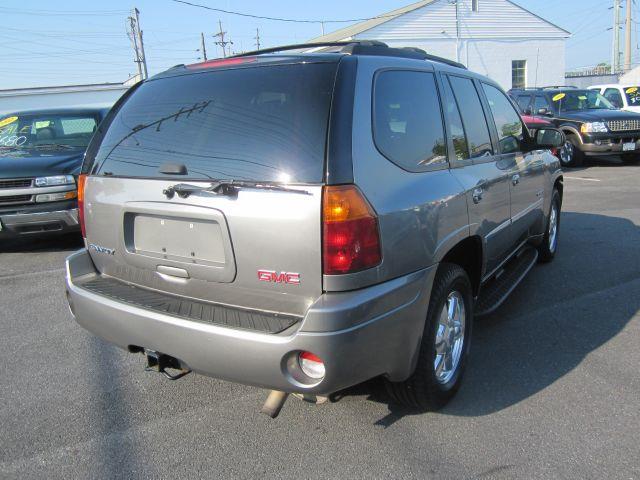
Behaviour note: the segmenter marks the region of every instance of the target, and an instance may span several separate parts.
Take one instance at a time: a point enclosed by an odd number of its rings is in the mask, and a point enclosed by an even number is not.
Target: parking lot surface
[[[316,407],[291,398],[276,421],[258,413],[267,392],[193,374],[175,382],[143,371],[143,358],[117,349],[88,334],[72,320],[64,298],[63,259],[82,244],[76,237],[0,244],[0,363],[1,401],[0,478],[203,478],[228,477],[339,478],[640,478],[640,167],[601,162],[565,172],[565,190],[558,255],[552,264],[537,266],[496,314],[476,321],[470,361],[463,386],[453,401],[439,413],[419,414],[390,405],[376,380],[341,393],[335,402]]]

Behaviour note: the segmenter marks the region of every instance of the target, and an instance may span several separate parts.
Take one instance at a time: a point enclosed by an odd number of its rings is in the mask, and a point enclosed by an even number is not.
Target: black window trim
[[[450,167],[449,145],[447,140],[448,136],[448,130],[442,100],[443,96],[438,81],[438,72],[434,69],[402,67],[384,67],[376,70],[373,75],[371,93],[371,113],[370,117],[371,127],[371,137],[377,152],[394,165],[406,172],[414,174],[421,174],[427,172],[449,169]],[[429,73],[434,75],[434,81],[440,108],[440,115],[443,127],[443,132],[445,136],[446,161],[440,164],[432,164],[423,166],[418,170],[410,170],[397,163],[385,155],[379,147],[376,141],[375,128],[375,120],[376,108],[375,95],[376,83],[380,74],[390,71],[406,71],[424,73]]]
[[[479,98],[488,130],[492,150],[492,154],[479,157],[474,157],[464,161],[465,162],[470,162],[464,164],[472,165],[481,164],[494,162],[497,154],[497,136],[491,127],[491,122],[488,121],[487,110],[488,104],[478,80],[475,77],[462,75],[455,73],[450,73],[446,72],[445,76],[452,77],[457,77],[471,81]],[[466,126],[464,126],[464,118],[462,118],[462,112],[460,112],[461,117],[466,136]],[[467,144],[470,154],[470,148],[468,138],[467,139]],[[451,88],[455,96],[455,92],[452,83]],[[458,103],[456,97],[456,103]]]
[[[485,117],[491,118],[491,122],[488,122],[492,138],[492,143],[494,143],[494,156],[509,156],[516,155],[519,153],[523,153],[522,148],[516,152],[506,153],[501,152],[499,145],[499,137],[495,120],[489,103],[485,93],[483,85],[487,85],[497,89],[503,93],[514,109],[522,125],[523,141],[525,141],[528,136],[528,129],[517,109],[510,100],[508,95],[499,87],[489,82],[483,81],[477,81],[478,84],[482,93],[481,98],[482,96],[483,105],[485,109]]]
[[[472,159],[465,125],[461,114],[458,102],[454,94],[452,99],[458,110],[467,146],[467,150],[468,158],[462,160],[458,159],[455,153],[455,148],[453,142],[453,138],[450,126],[451,119],[447,116],[445,123],[446,127],[448,152],[448,158],[452,168],[460,168],[474,164]],[[449,82],[449,80],[446,73],[439,72],[438,81],[440,82],[439,87],[442,93],[443,99],[449,98],[446,95],[446,90],[444,87],[444,82]],[[450,83],[450,89],[453,93],[453,88]]]

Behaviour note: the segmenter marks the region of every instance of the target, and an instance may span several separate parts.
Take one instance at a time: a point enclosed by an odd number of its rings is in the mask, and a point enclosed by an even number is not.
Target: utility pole
[[[129,22],[127,34],[132,44],[134,51],[134,61],[137,65],[138,73],[138,78],[141,80],[148,78],[148,74],[145,54],[142,33],[139,22],[139,11],[135,7],[131,16],[127,17]]]
[[[143,33],[140,27],[139,14],[139,10],[136,8],[134,8],[135,20],[137,28],[138,40],[140,52],[140,60],[142,64],[144,76],[143,78],[146,79],[148,78],[148,73],[145,53],[143,39]]]
[[[627,0],[626,5],[626,11],[625,34],[625,48],[624,69],[625,73],[631,69],[631,34],[632,12],[632,0]]]
[[[255,36],[257,50],[260,50],[260,37],[259,30],[260,29],[256,28],[256,38]]]
[[[206,45],[205,44],[204,34],[205,33],[201,32],[201,48],[203,59],[203,61],[207,61]]]
[[[134,51],[134,62],[136,63],[138,71],[138,80],[142,80],[142,69],[137,37],[136,30],[136,26],[134,17],[128,17],[129,23],[129,30],[126,32],[132,44]]]
[[[614,0],[613,5],[613,31],[612,29],[613,36],[612,59],[612,73],[617,73],[620,69],[620,16],[621,0]]]
[[[223,31],[221,22],[219,19],[219,31],[217,34],[213,35],[214,38],[218,38],[220,39],[214,43],[222,48],[223,56],[224,57],[228,56],[227,55],[226,46],[229,45],[229,50],[231,49],[230,45],[234,44],[233,43],[232,41],[225,41],[225,36],[228,32]]]
[[[454,0],[455,2],[455,6],[456,28],[456,60],[459,64],[460,60],[460,45],[459,47],[460,39],[460,29],[459,6],[459,0]]]

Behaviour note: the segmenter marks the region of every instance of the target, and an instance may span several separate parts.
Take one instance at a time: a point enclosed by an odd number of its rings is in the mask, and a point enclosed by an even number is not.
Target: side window
[[[510,103],[505,94],[495,87],[487,84],[482,83],[496,127],[498,135],[500,153],[513,153],[520,150],[523,137],[523,125],[520,117],[511,103]]]
[[[384,156],[402,168],[415,172],[424,170],[424,167],[436,164],[445,164],[447,160],[446,145],[439,97],[433,73],[412,71],[383,71],[376,77],[374,89],[373,114],[374,140],[377,147]]]
[[[612,103],[615,107],[620,108],[624,106],[623,102],[622,97],[618,89],[614,88],[607,88],[604,93],[604,97]]]
[[[551,108],[548,102],[544,96],[540,95],[536,95],[534,99],[534,109],[533,113],[535,114],[540,113],[539,110],[541,109],[545,109],[550,112]]]
[[[493,154],[492,147],[488,128],[478,93],[471,79],[454,76],[449,77],[462,118],[470,149],[471,157],[475,158]]]
[[[517,103],[519,106],[522,112],[526,112],[526,111],[530,104],[530,99],[531,99],[529,95],[521,95],[517,97]]]
[[[64,118],[60,120],[62,129],[64,135],[92,135],[95,130],[97,125],[95,118],[88,117],[90,118],[72,118],[64,119]]]
[[[443,76],[444,91],[445,99],[444,103],[446,111],[455,152],[456,158],[459,160],[464,160],[469,158],[469,151],[465,132],[458,106],[456,101],[448,79]]]

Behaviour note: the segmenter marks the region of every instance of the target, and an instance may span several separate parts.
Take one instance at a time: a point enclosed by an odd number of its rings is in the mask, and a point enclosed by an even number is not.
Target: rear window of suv
[[[116,114],[101,143],[95,158],[101,174],[131,177],[164,177],[157,169],[164,164],[184,164],[188,172],[185,178],[227,180],[240,180],[297,183],[318,183],[323,181],[325,148],[331,100],[337,63],[296,64],[209,71],[156,79],[141,85]]]

